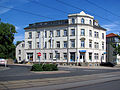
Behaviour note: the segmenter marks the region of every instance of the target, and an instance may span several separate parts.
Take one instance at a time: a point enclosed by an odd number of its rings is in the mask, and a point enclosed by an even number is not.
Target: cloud
[[[24,40],[24,33],[22,34],[16,35],[18,34],[15,35],[14,44],[18,41],[20,41]]]
[[[20,26],[15,26],[16,31],[18,31],[22,28]]]
[[[118,27],[118,24],[113,23],[111,24],[102,25],[102,27],[106,28],[108,30],[106,31],[111,31],[115,30],[116,27]]]
[[[9,11],[14,7],[12,6],[10,6],[7,8],[0,7],[0,14],[3,14]]]

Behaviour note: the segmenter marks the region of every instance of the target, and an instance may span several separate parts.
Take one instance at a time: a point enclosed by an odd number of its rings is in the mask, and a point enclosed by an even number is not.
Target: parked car
[[[113,67],[116,65],[110,62],[103,62],[99,65],[102,66]]]

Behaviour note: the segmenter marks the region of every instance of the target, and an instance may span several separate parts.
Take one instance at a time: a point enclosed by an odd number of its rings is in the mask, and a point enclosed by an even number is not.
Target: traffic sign
[[[41,53],[40,52],[36,53],[39,55],[37,56],[41,56]]]

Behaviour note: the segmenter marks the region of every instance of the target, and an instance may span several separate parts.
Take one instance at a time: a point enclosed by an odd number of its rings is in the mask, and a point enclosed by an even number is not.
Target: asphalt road
[[[80,68],[76,68],[60,67],[59,70],[71,71],[69,72],[71,73],[67,73],[51,74],[44,74],[34,73],[30,71],[31,67],[32,66],[23,66],[11,65],[7,67],[11,68],[6,70],[1,70],[0,73],[0,81],[8,81],[19,80],[23,80],[36,79],[47,78],[62,77],[77,76],[87,75],[96,74],[102,73],[113,72],[120,71],[120,69],[94,69]]]
[[[67,89],[64,90],[120,90],[120,80],[114,80],[116,81],[112,81],[101,83],[95,84],[93,85],[89,85],[80,87],[76,87]]]

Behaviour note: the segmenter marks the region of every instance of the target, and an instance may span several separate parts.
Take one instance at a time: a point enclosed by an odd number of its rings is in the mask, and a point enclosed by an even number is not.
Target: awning
[[[79,50],[79,52],[86,52],[86,50]]]

